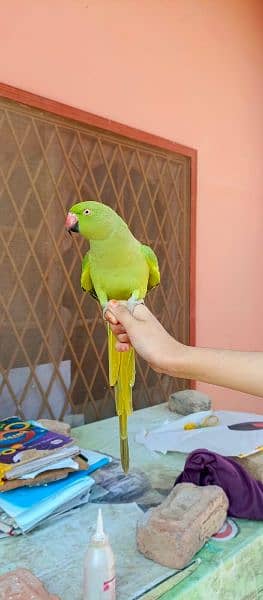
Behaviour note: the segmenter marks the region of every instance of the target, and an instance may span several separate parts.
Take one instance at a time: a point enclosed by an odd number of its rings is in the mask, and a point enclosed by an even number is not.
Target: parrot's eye
[[[91,213],[92,212],[88,209],[86,209],[83,211],[83,215],[90,215]]]

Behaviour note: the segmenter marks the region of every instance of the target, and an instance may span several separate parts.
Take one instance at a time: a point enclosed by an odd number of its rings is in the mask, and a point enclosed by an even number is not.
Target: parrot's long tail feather
[[[122,467],[124,472],[127,473],[129,469],[129,447],[128,443],[127,422],[127,415],[120,415],[119,418],[119,423],[120,445],[120,451],[121,461]]]
[[[116,411],[119,418],[120,447],[121,461],[124,472],[128,472],[129,464],[128,430],[127,425],[128,416],[132,414],[133,409],[132,404],[132,389],[135,379],[135,354],[133,348],[126,352],[118,352],[115,347],[116,339],[110,328],[108,326],[108,339],[109,361],[109,377],[110,385],[115,387],[115,397]]]

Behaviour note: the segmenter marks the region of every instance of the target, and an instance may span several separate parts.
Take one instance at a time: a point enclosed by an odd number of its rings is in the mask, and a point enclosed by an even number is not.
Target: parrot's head
[[[93,201],[86,201],[73,205],[67,215],[65,226],[67,231],[80,233],[86,240],[100,240],[105,239],[112,234],[116,227],[117,222],[122,221],[120,217],[108,206],[99,202]]]

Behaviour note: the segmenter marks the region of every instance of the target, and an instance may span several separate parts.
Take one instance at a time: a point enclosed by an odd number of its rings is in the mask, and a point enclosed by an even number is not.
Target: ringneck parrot
[[[81,234],[89,243],[89,250],[85,255],[82,262],[81,287],[98,300],[105,314],[108,303],[111,299],[128,301],[128,309],[133,310],[136,304],[143,301],[148,291],[159,284],[160,276],[157,257],[150,247],[141,243],[135,238],[122,218],[108,206],[96,201],[85,201],[72,206],[67,216],[65,226],[68,231]],[[115,387],[115,397],[116,411],[119,418],[120,444],[120,452],[123,471],[127,472],[129,468],[129,458],[127,418],[132,412],[132,389],[135,379],[135,354],[132,348],[126,352],[118,352],[115,347],[116,339],[108,324],[109,381],[110,385]]]

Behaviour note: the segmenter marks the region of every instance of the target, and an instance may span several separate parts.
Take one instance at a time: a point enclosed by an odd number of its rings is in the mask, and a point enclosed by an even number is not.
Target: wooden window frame
[[[18,88],[8,85],[4,83],[0,83],[0,97],[15,101],[24,105],[46,111],[55,115],[69,119],[114,133],[123,137],[138,141],[155,147],[164,149],[190,158],[190,223],[190,312],[189,317],[190,339],[190,345],[195,345],[196,341],[196,213],[197,191],[197,150],[193,148],[174,142],[170,140],[120,123],[88,112],[84,110],[70,106]],[[195,383],[192,381],[191,388],[195,387]]]

